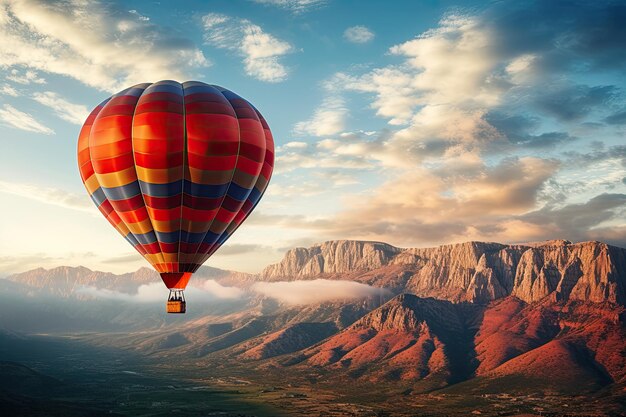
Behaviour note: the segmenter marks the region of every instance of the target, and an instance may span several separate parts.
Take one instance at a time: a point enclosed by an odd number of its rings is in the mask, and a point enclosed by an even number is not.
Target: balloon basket
[[[183,290],[170,289],[170,293],[166,305],[166,309],[167,313],[178,314],[184,314],[186,311],[186,303]]]

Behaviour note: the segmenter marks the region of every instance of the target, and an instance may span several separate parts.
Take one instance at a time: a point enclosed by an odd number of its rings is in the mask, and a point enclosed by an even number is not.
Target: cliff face
[[[505,245],[494,243],[471,242],[428,248],[403,249],[377,242],[336,241],[328,242],[308,248],[299,248],[288,251],[281,263],[268,266],[263,272],[261,279],[269,281],[318,278],[349,279],[394,288],[399,292],[408,292],[424,297],[432,297],[457,302],[485,302],[513,295],[527,302],[535,302],[551,296],[555,301],[579,300],[598,302],[608,301],[623,304],[626,300],[626,250],[598,242],[573,243],[561,240],[523,245]]]
[[[289,250],[280,263],[267,266],[263,272],[263,277],[268,280],[274,280],[287,277],[293,278],[311,276],[322,274],[342,273],[363,270],[373,270],[389,264],[402,250],[387,244],[375,242],[349,241],[330,241],[307,248],[297,248]]]

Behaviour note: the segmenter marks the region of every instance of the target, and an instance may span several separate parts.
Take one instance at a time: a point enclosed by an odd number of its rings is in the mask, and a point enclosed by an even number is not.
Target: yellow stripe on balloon
[[[159,254],[148,254],[142,255],[146,258],[150,264],[154,265],[156,264],[163,263],[163,254],[161,253],[157,253]]]
[[[180,224],[180,219],[175,219],[171,220],[165,221],[152,220],[152,224],[155,231],[163,233],[167,233],[179,230]]]
[[[132,182],[136,180],[137,178],[135,171],[135,167],[131,167],[124,170],[119,171],[110,173],[97,174],[100,185],[107,188],[111,188],[123,186]]]
[[[90,195],[94,193],[100,186],[100,185],[96,176],[92,174],[84,183]]]
[[[163,258],[166,263],[168,262],[173,263],[178,262],[178,253],[162,253]]]
[[[144,221],[133,223],[128,222],[127,225],[131,233],[135,234],[135,235],[139,234],[143,234],[153,231],[152,226],[150,220],[151,219],[145,219]]]
[[[155,169],[145,168],[140,166],[136,166],[137,178],[144,182],[155,184],[165,184],[173,182],[182,180],[183,175],[183,171],[180,166],[172,168],[166,169]]]

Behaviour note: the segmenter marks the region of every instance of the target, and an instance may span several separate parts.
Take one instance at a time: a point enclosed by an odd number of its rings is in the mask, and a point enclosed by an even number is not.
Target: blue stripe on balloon
[[[130,183],[122,186],[116,187],[106,188],[108,187],[102,187],[103,192],[107,199],[114,201],[123,200],[131,198],[141,193],[139,186],[138,181],[134,181]]]
[[[194,85],[187,87],[186,85],[184,89],[184,94],[187,95],[195,94],[200,93],[219,94],[220,92],[216,89],[215,88],[208,85]]]
[[[181,242],[185,242],[195,244],[200,243],[202,242],[205,235],[205,233],[204,232],[196,233],[191,233],[181,229],[180,234],[180,238]]]
[[[93,192],[90,197],[97,207],[101,207],[100,206],[106,199],[106,197],[101,187],[97,187],[99,188]]]
[[[133,246],[137,246],[138,245],[138,241],[137,240],[133,234],[129,232],[128,234],[123,237]]]
[[[187,180],[186,179],[184,187],[184,191],[185,193],[194,197],[213,198],[219,198],[224,196],[228,190],[230,184],[211,185],[194,183]]]
[[[144,245],[146,245],[154,243],[157,241],[154,232],[150,231],[150,232],[143,234],[134,234],[134,236],[138,242]]]
[[[229,101],[235,99],[242,99],[240,96],[231,91],[218,86],[215,86],[217,89],[221,91],[221,92]]]
[[[151,84],[148,83],[143,83],[126,89],[112,96],[111,98],[115,97],[126,96],[133,96],[137,97],[141,95],[146,88]]]
[[[253,205],[257,202],[258,202],[262,195],[261,191],[255,187],[254,187],[248,197],[248,199]]]
[[[229,185],[231,186],[228,189],[228,196],[238,201],[244,201],[250,193],[251,190],[240,186],[233,182]]]
[[[171,197],[182,193],[182,182],[179,180],[169,183],[164,184],[160,184],[150,183],[139,180],[139,185],[143,194],[153,197]]]
[[[203,240],[204,243],[208,243],[210,244],[214,242],[218,239],[220,235],[217,234],[210,231],[209,230],[206,234],[206,235]]]
[[[159,242],[164,243],[178,243],[180,240],[180,233],[178,230],[173,232],[160,232],[155,230],[154,232]]]
[[[221,246],[230,236],[230,234],[226,231],[220,235],[219,240],[218,238],[217,244]]]
[[[177,86],[170,84],[162,84],[156,83],[158,84],[153,84],[149,87],[146,89],[144,94],[148,94],[152,93],[161,92],[171,93],[175,94],[182,95],[182,88],[181,86]]]

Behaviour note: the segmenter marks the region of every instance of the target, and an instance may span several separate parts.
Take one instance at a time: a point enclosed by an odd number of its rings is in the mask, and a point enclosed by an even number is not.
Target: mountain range
[[[203,267],[194,279],[206,289],[208,280],[236,295],[198,303],[184,319],[166,317],[159,302],[131,303],[142,287],[158,281],[158,275],[145,267],[131,274],[118,275],[92,271],[86,268],[61,267],[50,270],[39,269],[6,277],[0,284],[20,300],[22,313],[44,315],[64,318],[66,325],[53,327],[58,332],[79,332],[85,328],[100,330],[82,337],[89,345],[109,346],[172,361],[180,366],[193,363],[225,374],[230,369],[242,369],[268,377],[303,379],[324,386],[341,386],[346,380],[358,385],[380,384],[413,393],[452,392],[460,386],[465,392],[484,393],[512,392],[590,395],[608,390],[623,396],[626,386],[626,250],[600,242],[571,243],[562,239],[544,242],[508,245],[495,243],[471,242],[428,248],[399,248],[380,242],[335,241],[289,250],[281,261],[254,275]],[[36,326],[6,312],[16,304],[6,303],[8,291],[2,290],[0,326],[12,331],[42,331]],[[361,295],[336,299],[323,293],[344,284],[360,285]],[[283,295],[298,288],[321,292],[315,301],[294,302]],[[109,291],[112,297],[105,298],[84,288]],[[42,300],[57,300],[51,306]]]

